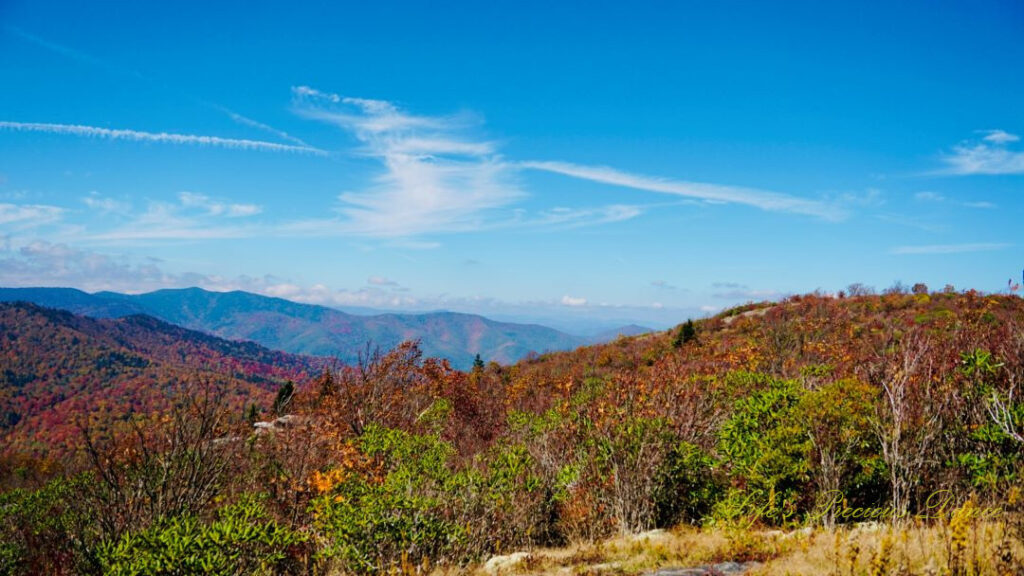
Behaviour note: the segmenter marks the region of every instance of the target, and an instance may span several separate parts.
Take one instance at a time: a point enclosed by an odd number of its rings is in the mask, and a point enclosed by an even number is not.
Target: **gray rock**
[[[741,575],[760,564],[753,562],[747,562],[743,563],[735,562],[724,562],[712,565],[703,565],[695,567],[683,568],[665,568],[652,572],[646,574],[646,576],[732,576]]]

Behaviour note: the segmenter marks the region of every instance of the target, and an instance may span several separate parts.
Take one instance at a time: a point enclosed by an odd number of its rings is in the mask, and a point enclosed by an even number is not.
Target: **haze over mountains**
[[[468,368],[478,353],[485,361],[513,362],[530,353],[571,349],[586,344],[610,340],[621,334],[634,335],[648,330],[638,326],[628,326],[589,338],[572,335],[539,325],[498,322],[477,315],[449,312],[436,312],[420,314],[396,314],[354,315],[328,307],[306,304],[244,292],[212,292],[197,288],[169,289],[135,295],[106,292],[91,294],[72,288],[0,288],[0,301],[24,301],[96,318],[118,318],[135,314],[145,314],[176,325],[233,340],[249,340],[269,348],[299,354],[331,357],[346,363],[356,362],[368,343],[386,349],[406,340],[420,340],[425,355],[447,358],[457,368]]]

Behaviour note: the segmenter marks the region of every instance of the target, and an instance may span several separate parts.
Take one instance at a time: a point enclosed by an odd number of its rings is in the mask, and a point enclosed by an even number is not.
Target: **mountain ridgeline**
[[[447,312],[404,314],[353,315],[328,307],[305,304],[244,292],[211,292],[197,288],[161,290],[137,295],[103,292],[92,294],[69,288],[0,288],[0,301],[24,301],[97,318],[115,318],[136,314],[146,314],[170,323],[233,340],[249,340],[269,348],[297,354],[331,357],[347,364],[354,364],[370,345],[388,349],[408,340],[420,340],[424,355],[448,359],[455,368],[468,369],[477,355],[487,361],[510,364],[529,354],[571,349],[595,341],[538,325],[497,322],[477,315]],[[644,329],[630,325],[621,332],[632,335]],[[600,340],[615,339],[619,331],[601,334]]]

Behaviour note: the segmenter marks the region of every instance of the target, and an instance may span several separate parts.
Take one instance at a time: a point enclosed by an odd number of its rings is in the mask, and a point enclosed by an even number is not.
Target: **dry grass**
[[[873,531],[839,529],[816,532],[789,552],[750,572],[750,576],[776,576],[815,575],[850,576],[894,574],[913,576],[941,575],[984,575],[1001,576],[1021,573],[1024,556],[1024,544],[1006,532],[1003,524],[994,522],[975,522],[958,533],[955,526],[943,523],[928,526],[913,525],[897,528],[885,526]]]
[[[756,562],[748,572],[748,576],[793,576],[800,575],[859,576],[892,575],[911,576],[999,576],[1024,573],[1024,544],[1006,532],[1002,523],[977,521],[958,526],[954,523],[920,524],[893,528],[886,526],[791,532],[679,528],[554,549],[536,549],[516,562],[488,569],[482,564],[461,570],[477,576],[578,576],[595,574],[614,575],[641,574],[665,567],[692,567],[729,561]]]
[[[628,535],[595,543],[585,543],[557,549],[537,549],[517,563],[490,570],[483,564],[472,568],[469,572],[482,576],[537,576],[546,575],[573,576],[592,574],[637,574],[668,566],[695,566],[729,561],[766,560],[788,551],[792,543],[769,533],[718,529],[702,529],[681,527],[668,531],[656,531],[635,535]]]

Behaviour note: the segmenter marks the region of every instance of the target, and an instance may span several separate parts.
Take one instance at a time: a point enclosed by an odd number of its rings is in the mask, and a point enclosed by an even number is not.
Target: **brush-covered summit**
[[[1016,364],[1024,357],[1024,299],[1016,296],[953,291],[919,294],[900,292],[837,297],[818,294],[796,295],[779,302],[752,303],[728,309],[690,325],[693,332],[687,337],[685,324],[666,332],[641,335],[570,351],[547,354],[536,360],[520,363],[519,368],[537,376],[540,381],[572,375],[580,381],[596,373],[647,371],[670,362],[689,376],[722,376],[733,371],[750,371],[809,382],[856,378],[867,379],[870,366],[909,338],[919,340],[937,364],[933,368],[955,369],[962,355],[980,348]]]

